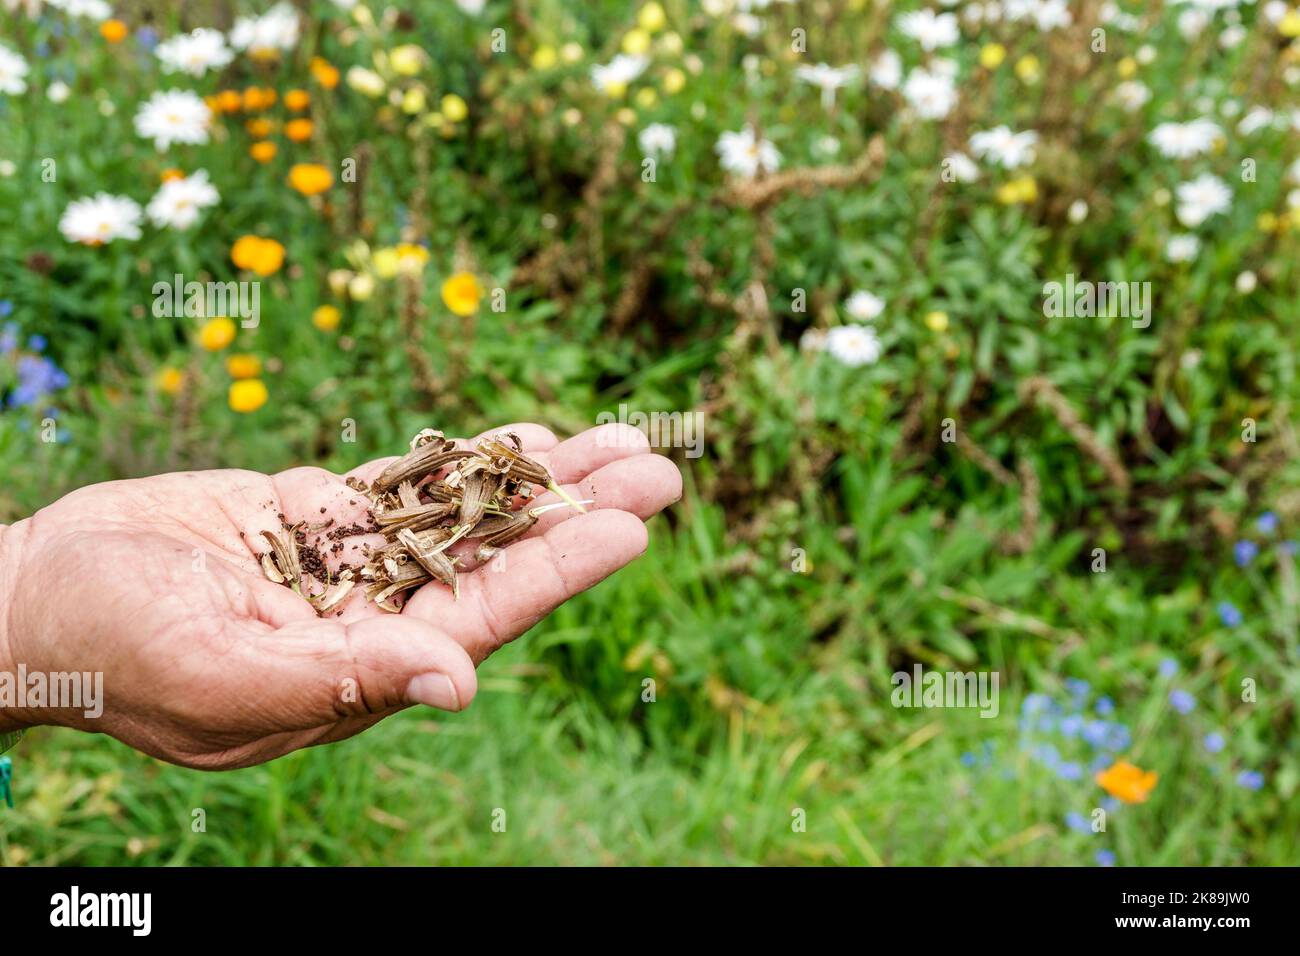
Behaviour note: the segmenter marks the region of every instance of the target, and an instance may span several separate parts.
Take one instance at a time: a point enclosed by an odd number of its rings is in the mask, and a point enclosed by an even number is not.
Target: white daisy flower
[[[836,91],[849,83],[857,77],[859,72],[858,67],[854,65],[832,67],[824,63],[813,65],[805,65],[797,67],[795,72],[797,77],[821,89],[822,107],[828,110],[834,106]]]
[[[956,104],[957,94],[953,78],[940,72],[930,72],[920,67],[911,72],[903,86],[902,94],[917,115],[924,119],[933,120],[944,119]]]
[[[65,82],[57,80],[49,84],[46,90],[46,97],[53,103],[60,104],[68,100],[71,94],[71,90]]]
[[[720,156],[720,164],[724,170],[744,178],[753,178],[759,171],[774,172],[780,167],[781,155],[773,143],[766,139],[759,139],[752,126],[747,125],[741,132],[722,132],[714,149]]]
[[[592,66],[590,73],[593,83],[604,92],[608,93],[620,90],[641,75],[648,65],[647,57],[642,56],[618,54],[608,64]]]
[[[871,81],[879,87],[892,90],[897,89],[902,79],[902,64],[900,56],[892,50],[886,49],[871,67],[869,74]]]
[[[1256,275],[1253,271],[1247,270],[1239,274],[1235,281],[1235,287],[1238,293],[1245,295],[1251,293],[1256,289],[1258,280]]]
[[[205,170],[197,170],[191,176],[165,181],[146,207],[146,213],[155,226],[162,227],[166,226],[185,231],[196,223],[201,210],[216,205],[219,201],[219,193],[209,181]]]
[[[295,9],[287,3],[279,3],[262,16],[242,17],[236,20],[230,34],[230,43],[235,49],[246,52],[255,57],[275,56],[279,51],[291,49],[297,42],[299,34],[299,17]]]
[[[1166,258],[1171,262],[1179,263],[1190,261],[1196,257],[1200,250],[1200,241],[1195,235],[1185,234],[1180,234],[1171,237],[1167,242],[1165,248]]]
[[[1181,184],[1176,187],[1175,194],[1177,198],[1176,216],[1183,225],[1192,228],[1200,225],[1212,216],[1226,211],[1231,207],[1232,193],[1225,183],[1214,175],[1206,173],[1193,180]]]
[[[208,137],[208,126],[211,119],[211,113],[208,107],[198,95],[188,90],[156,91],[150,99],[141,105],[134,118],[134,123],[137,134],[145,138],[152,139],[160,151],[167,149],[174,142],[193,144],[207,143]]]
[[[1248,136],[1272,125],[1275,119],[1274,111],[1261,106],[1251,107],[1237,125],[1237,132],[1244,136]]]
[[[1009,169],[1014,168],[1033,162],[1038,135],[1034,130],[1014,133],[1007,126],[1003,125],[989,130],[974,133],[970,138],[970,147],[977,156]]]
[[[45,0],[48,6],[59,9],[73,17],[84,17],[99,22],[108,19],[112,13],[110,5],[104,0]]]
[[[896,22],[900,31],[918,42],[924,50],[929,51],[955,44],[959,38],[959,29],[956,15],[949,13],[938,14],[928,9],[902,14]]]
[[[20,95],[26,91],[26,77],[29,71],[29,66],[24,58],[4,45],[0,45],[0,93],[11,95]]]
[[[638,136],[638,143],[644,155],[649,156],[670,155],[675,151],[676,139],[676,132],[673,126],[661,123],[653,123],[644,128]]]
[[[1151,99],[1151,91],[1146,85],[1138,81],[1131,80],[1122,82],[1115,87],[1115,94],[1122,107],[1129,112],[1134,112],[1139,109]]]
[[[979,169],[971,158],[963,152],[958,151],[948,155],[943,160],[941,165],[946,174],[945,181],[960,182],[975,182],[979,177]]]
[[[1162,123],[1155,127],[1149,135],[1148,139],[1165,158],[1187,159],[1209,151],[1216,140],[1222,136],[1222,130],[1217,124],[1206,118],[1200,118],[1186,123]]]
[[[457,7],[463,12],[471,16],[477,16],[483,12],[486,4],[486,0],[456,0]]]
[[[873,328],[860,325],[835,326],[826,332],[824,347],[837,361],[851,368],[876,363],[882,352],[882,346],[878,336]]]
[[[164,72],[183,72],[196,77],[202,76],[210,70],[219,70],[231,62],[235,54],[227,45],[222,32],[213,29],[199,28],[188,34],[177,35],[159,44],[155,50],[155,54],[162,64]]]
[[[1181,12],[1177,18],[1177,27],[1182,36],[1189,41],[1197,38],[1212,21],[1212,13],[1202,9],[1191,8]]]
[[[94,196],[75,200],[67,206],[59,221],[59,230],[68,241],[95,246],[121,239],[135,240],[140,238],[141,209],[137,203],[129,198],[101,192]]]
[[[848,297],[844,303],[845,312],[853,319],[860,322],[868,322],[877,318],[882,312],[885,306],[885,301],[871,292],[864,290],[857,290]]]

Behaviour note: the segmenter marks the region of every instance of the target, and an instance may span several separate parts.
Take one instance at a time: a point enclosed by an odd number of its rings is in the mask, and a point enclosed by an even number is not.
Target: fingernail
[[[409,701],[449,711],[459,711],[461,707],[458,694],[450,678],[441,673],[426,673],[413,678],[407,687],[406,696]]]

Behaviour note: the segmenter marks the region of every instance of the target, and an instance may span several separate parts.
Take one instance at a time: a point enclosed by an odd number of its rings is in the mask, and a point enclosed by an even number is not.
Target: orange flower
[[[476,277],[470,272],[459,272],[445,280],[441,288],[441,296],[447,307],[455,314],[463,317],[471,315],[477,311],[482,294],[482,289]]]
[[[129,32],[127,25],[120,20],[114,19],[107,19],[100,26],[100,32],[103,38],[110,43],[117,44],[126,38]]]
[[[178,369],[170,366],[159,369],[154,378],[154,384],[157,389],[165,394],[174,396],[182,390],[185,381],[184,374]]]
[[[186,178],[182,170],[174,168],[168,168],[163,170],[160,176],[160,180],[165,183],[166,182],[178,180]]]
[[[258,163],[266,163],[272,160],[275,156],[277,152],[277,147],[275,143],[267,141],[260,141],[252,144],[249,149],[250,154]]]
[[[263,382],[255,377],[236,381],[231,383],[228,395],[228,402],[231,409],[241,413],[250,413],[257,410],[265,404],[269,397],[267,388]]]
[[[245,125],[246,131],[255,138],[259,139],[263,139],[271,134],[273,127],[272,123],[266,119],[259,118],[249,120]]]
[[[333,182],[332,174],[325,166],[318,164],[295,164],[290,168],[288,179],[289,185],[302,194],[308,196],[316,195],[329,189]]]
[[[239,353],[227,357],[226,366],[228,373],[233,379],[246,379],[255,378],[261,373],[261,363],[257,356],[246,353]]]
[[[302,111],[307,109],[310,103],[310,96],[307,91],[300,89],[294,89],[286,92],[284,98],[284,103],[287,109],[294,111]]]
[[[317,82],[326,89],[333,89],[338,85],[340,78],[340,70],[321,57],[313,57],[310,64],[310,69]]]
[[[1110,767],[1096,774],[1095,781],[1111,795],[1126,803],[1141,803],[1146,801],[1158,780],[1158,774],[1153,771],[1143,771],[1138,767],[1124,760],[1119,760]]]
[[[231,259],[238,268],[250,270],[263,277],[269,276],[279,270],[284,262],[285,248],[277,241],[252,235],[246,235],[239,238],[234,244],[231,251]]]
[[[268,88],[261,88],[252,86],[245,89],[243,93],[243,109],[248,112],[254,112],[266,109],[275,104],[277,97],[275,90]]]
[[[307,141],[311,137],[313,129],[312,121],[308,119],[300,118],[291,120],[286,123],[284,131],[287,138],[294,142],[300,143]]]
[[[243,102],[243,98],[239,91],[231,89],[220,91],[215,97],[218,107],[222,112],[229,113],[233,113],[237,112],[242,108]]]
[[[314,309],[311,319],[314,326],[319,330],[325,332],[332,332],[338,328],[341,318],[341,312],[335,305],[325,304]]]

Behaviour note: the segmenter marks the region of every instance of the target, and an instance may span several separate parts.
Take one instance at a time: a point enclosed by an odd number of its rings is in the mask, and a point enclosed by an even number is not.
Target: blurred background
[[[178,469],[318,465],[338,471],[399,449],[422,426],[459,434],[528,419],[567,435],[623,413],[678,413],[702,441],[656,436],[685,472],[684,500],[652,523],[650,552],[486,662],[474,707],[454,716],[408,711],[356,739],[233,773],[206,774],[163,765],[108,739],[40,728],[14,749],[16,807],[0,810],[0,856],[6,864],[791,864],[1098,865],[1295,864],[1300,823],[1296,549],[1297,109],[1299,13],[1287,3],[870,2],[855,0],[657,2],[157,3],[3,0],[0,45],[0,521],[16,521],[82,484]],[[890,675],[914,667],[999,674],[1000,712],[892,706]],[[154,284],[260,281],[256,328],[228,314],[158,315]],[[1149,324],[1116,307],[1048,316],[1044,284],[1076,280],[1149,284]]]

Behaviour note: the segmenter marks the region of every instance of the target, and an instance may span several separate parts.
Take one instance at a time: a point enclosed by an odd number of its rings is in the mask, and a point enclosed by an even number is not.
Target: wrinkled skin
[[[570,597],[592,586],[642,553],[647,543],[643,521],[680,497],[681,477],[669,459],[651,453],[643,435],[623,425],[603,425],[561,443],[541,425],[503,425],[521,436],[527,454],[544,464],[574,498],[595,500],[584,515],[567,508],[548,511],[527,536],[481,567],[464,552],[458,602],[444,584],[425,584],[397,615],[380,611],[355,587],[337,615],[320,618],[304,598],[265,579],[258,558],[269,549],[260,531],[281,532],[281,520],[365,525],[365,500],[339,476],[316,468],[296,468],[270,476],[240,469],[182,473],[88,486],[0,532],[0,671],[103,672],[103,714],[87,719],[82,709],[14,708],[0,713],[0,731],[49,723],[107,734],[158,758],[190,767],[224,770],[263,762],[299,748],[345,739],[414,702],[458,711],[469,704],[476,691],[475,667]],[[328,560],[360,565],[362,544],[381,544],[378,534],[343,538],[344,551]],[[393,458],[367,463],[349,474],[369,482]],[[547,492],[536,503],[556,500]]]

